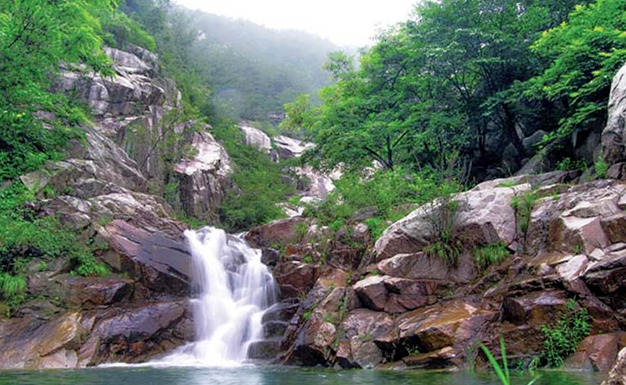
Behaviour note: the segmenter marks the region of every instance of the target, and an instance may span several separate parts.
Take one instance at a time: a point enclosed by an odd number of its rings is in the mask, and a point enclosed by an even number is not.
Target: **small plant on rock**
[[[559,367],[563,365],[565,359],[576,351],[580,342],[589,335],[591,328],[590,317],[586,309],[580,307],[574,299],[569,299],[565,308],[565,312],[559,315],[553,327],[542,326],[541,330],[545,336],[544,345],[542,356],[550,367]]]
[[[500,243],[492,245],[485,245],[476,247],[472,252],[476,266],[481,271],[486,269],[492,265],[496,265],[500,263],[509,257],[510,253],[504,244]]]

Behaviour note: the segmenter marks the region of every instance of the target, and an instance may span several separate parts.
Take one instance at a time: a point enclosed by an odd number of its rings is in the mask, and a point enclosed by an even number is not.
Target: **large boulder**
[[[90,327],[89,337],[78,351],[79,366],[90,366],[108,362],[140,362],[173,349],[193,339],[193,326],[187,301],[181,302],[169,302],[150,304],[138,308],[124,309],[119,308],[107,310],[99,313],[85,315],[83,323]]]
[[[611,166],[609,170],[609,176],[615,178],[622,178],[626,177],[626,173],[624,173],[624,164],[626,160],[626,65],[624,65],[615,76],[612,83],[608,107],[608,117],[606,126],[602,133],[602,143],[601,147],[604,160]]]
[[[78,358],[77,351],[87,332],[81,322],[81,315],[75,311],[63,315],[50,322],[43,322],[37,319],[21,318],[0,322],[0,368],[5,369],[75,368],[78,364]]]
[[[271,152],[272,146],[271,138],[266,134],[262,131],[249,125],[248,123],[242,123],[239,127],[244,135],[244,144],[248,146],[256,148],[260,151],[267,153]]]
[[[306,142],[301,141],[296,139],[281,135],[273,138],[274,145],[277,151],[279,159],[288,159],[301,156],[305,151],[310,149],[314,147],[314,144]]]
[[[516,232],[515,212],[511,206],[511,201],[515,194],[530,188],[528,183],[512,187],[496,187],[485,189],[479,186],[472,190],[454,196],[451,204],[440,200],[422,206],[404,218],[387,228],[375,245],[375,249],[378,262],[399,254],[409,254],[419,252],[426,246],[437,240],[436,224],[449,220],[441,217],[447,215],[453,215],[453,228],[458,239],[468,246],[482,244],[499,243],[510,245],[515,240]],[[454,211],[448,210],[442,206],[450,204],[458,205],[458,209]]]
[[[187,296],[190,292],[190,283],[192,271],[191,258],[187,246],[182,238],[176,239],[170,238],[158,233],[150,233],[135,227],[123,221],[116,220],[99,229],[99,236],[106,240],[111,247],[102,255],[102,259],[115,271],[126,273],[147,288],[156,293],[161,293],[172,295]]]

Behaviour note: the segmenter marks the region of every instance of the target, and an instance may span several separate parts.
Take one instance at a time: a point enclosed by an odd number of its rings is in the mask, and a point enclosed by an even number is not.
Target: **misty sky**
[[[376,35],[379,28],[407,19],[412,9],[412,5],[418,0],[260,0],[173,0],[177,3],[192,9],[200,9],[206,12],[238,18],[244,18],[271,28],[305,30],[329,39],[339,45],[356,46],[363,46],[371,43],[370,38]]]

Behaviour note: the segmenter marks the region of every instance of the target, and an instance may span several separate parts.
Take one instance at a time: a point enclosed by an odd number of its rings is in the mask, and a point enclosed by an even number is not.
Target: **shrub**
[[[222,226],[231,231],[240,231],[266,223],[272,220],[285,217],[283,210],[278,204],[285,201],[289,195],[293,195],[293,189],[281,177],[281,166],[272,162],[270,158],[256,149],[243,144],[243,135],[237,127],[231,124],[222,124],[214,130],[215,136],[221,140],[237,166],[233,179],[237,189],[230,189],[220,209],[220,219]]]
[[[541,330],[545,336],[544,345],[542,356],[547,362],[547,364],[553,367],[558,367],[562,365],[565,359],[576,351],[580,342],[588,335],[591,329],[590,321],[590,317],[585,308],[580,308],[574,299],[569,299],[566,305],[565,312],[559,315],[553,327],[542,326]]]

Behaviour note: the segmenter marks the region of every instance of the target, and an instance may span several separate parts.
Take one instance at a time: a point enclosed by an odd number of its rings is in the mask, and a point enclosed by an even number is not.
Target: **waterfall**
[[[193,263],[193,292],[198,293],[198,297],[191,300],[196,331],[196,341],[185,346],[160,362],[165,364],[184,365],[219,366],[235,365],[245,361],[250,343],[263,338],[262,317],[264,313],[277,299],[277,289],[269,269],[262,263],[260,250],[252,249],[242,240],[236,237],[227,235],[223,230],[207,227],[200,230],[187,230],[185,234],[191,251]]]

